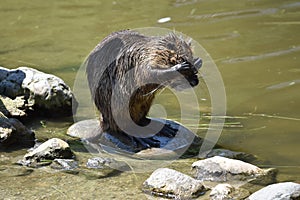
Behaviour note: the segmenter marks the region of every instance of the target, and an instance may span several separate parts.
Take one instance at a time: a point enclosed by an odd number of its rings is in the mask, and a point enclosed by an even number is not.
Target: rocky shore
[[[128,156],[125,152],[119,152],[117,157],[108,157],[113,153],[111,148],[103,148],[106,152],[111,150],[110,154],[97,154],[101,149],[97,147],[93,148],[94,154],[87,158],[77,157],[79,153],[74,150],[72,145],[60,138],[53,137],[42,143],[37,140],[38,134],[26,127],[22,122],[25,118],[33,118],[39,115],[49,115],[59,117],[72,115],[72,103],[74,108],[77,104],[69,86],[65,84],[63,80],[53,75],[44,73],[28,67],[22,67],[10,70],[0,66],[0,149],[4,151],[22,148],[28,149],[27,153],[15,163],[31,170],[42,168],[46,168],[51,171],[67,172],[76,175],[83,175],[89,179],[95,179],[106,177],[115,176],[125,171],[132,171],[132,166],[120,158]],[[273,168],[261,168],[252,164],[257,158],[253,155],[242,152],[237,152],[219,148],[200,154],[195,154],[192,158],[196,161],[190,166],[185,165],[185,171],[181,172],[171,168],[162,167],[152,170],[152,174],[142,184],[140,190],[144,192],[147,198],[190,199],[207,199],[218,200],[241,199],[258,200],[300,199],[300,184],[295,182],[277,182],[277,170]],[[157,149],[153,148],[129,155],[131,159],[140,163],[148,161],[153,162],[176,158],[179,159],[178,152],[167,149]],[[98,129],[95,120],[89,121],[79,122],[69,128],[67,134],[73,137],[84,139],[96,137],[94,130]],[[81,140],[82,144],[87,141]]]

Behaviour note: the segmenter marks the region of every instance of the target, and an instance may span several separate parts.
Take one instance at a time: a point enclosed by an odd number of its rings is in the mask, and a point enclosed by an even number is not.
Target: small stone
[[[223,183],[225,184],[219,184],[213,188],[211,192],[210,193],[210,198],[213,200],[218,200],[222,199],[223,200],[227,200],[232,199],[231,193],[235,190],[235,188],[229,184]]]
[[[175,158],[177,158],[181,155],[179,155],[174,151],[162,148],[150,148],[148,149],[142,150],[134,155],[139,158],[145,159],[160,160],[171,160]]]
[[[99,169],[103,169],[107,167],[109,164],[109,163],[113,162],[113,159],[108,158],[94,157],[96,158],[92,158],[88,159],[87,164],[86,163],[87,168]]]
[[[44,163],[46,165],[51,164],[52,161],[57,158],[66,159],[71,159],[75,157],[74,153],[71,150],[68,144],[62,140],[57,138],[52,138],[38,146],[38,147],[24,156],[23,160],[22,160],[17,163],[28,166],[35,167],[39,166]]]
[[[211,200],[240,200],[244,199],[250,195],[250,193],[249,191],[242,188],[236,188],[233,186],[227,183],[222,183],[217,185],[211,190],[210,195]]]
[[[218,182],[233,181],[240,181],[245,183],[248,182],[254,183],[258,183],[263,185],[273,183],[275,179],[276,170],[272,169],[261,169],[254,165],[238,160],[226,158],[225,157],[215,156],[216,157],[209,158],[202,160],[197,161],[192,164],[192,172],[194,177],[199,180],[206,181]]]
[[[70,126],[67,131],[67,135],[74,137],[77,137],[82,139],[91,138],[98,136],[100,133],[100,124],[99,120],[93,119],[88,119],[90,120],[85,120],[77,122]]]
[[[143,183],[143,192],[157,196],[172,198],[185,199],[194,198],[204,194],[206,190],[201,181],[196,180],[189,176],[174,170],[166,168],[159,168],[153,172],[149,178]]]
[[[95,157],[88,159],[88,160],[86,164],[87,168],[94,169],[108,169],[108,168],[112,169],[116,169],[122,171],[129,171],[130,169],[130,167],[124,162],[115,160],[115,159],[103,157]]]
[[[291,182],[285,182],[281,183],[278,183],[267,186],[257,191],[251,195],[250,195],[248,199],[251,200],[299,200],[300,198],[300,184]]]
[[[78,168],[78,162],[73,159],[54,159],[50,166],[51,168],[61,170],[73,170],[77,168]]]

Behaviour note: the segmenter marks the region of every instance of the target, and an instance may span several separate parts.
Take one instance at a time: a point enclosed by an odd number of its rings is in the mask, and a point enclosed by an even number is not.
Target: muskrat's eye
[[[171,56],[170,61],[172,64],[176,64],[176,60],[178,60],[174,57],[172,57]]]

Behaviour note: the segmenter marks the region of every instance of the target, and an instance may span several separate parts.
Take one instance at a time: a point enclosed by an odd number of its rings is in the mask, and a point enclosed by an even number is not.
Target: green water
[[[227,127],[223,131],[218,143],[227,148],[255,154],[262,160],[259,166],[266,167],[272,166],[279,169],[279,181],[293,180],[300,182],[300,161],[299,157],[300,147],[300,70],[299,66],[300,52],[300,3],[294,0],[281,1],[277,0],[247,1],[220,0],[138,1],[80,1],[76,0],[58,1],[49,1],[33,0],[29,1],[11,0],[0,0],[0,65],[9,68],[20,66],[29,66],[59,76],[68,84],[72,86],[78,69],[84,59],[99,41],[113,31],[130,28],[151,27],[159,27],[173,29],[184,33],[200,43],[211,55],[223,77],[227,98],[227,115],[235,117],[230,120],[239,124],[243,127]],[[94,198],[103,199],[147,199],[141,192],[140,187],[148,174],[131,174],[125,173],[107,178],[91,180],[83,176],[37,170],[30,172],[26,168],[21,170],[17,167],[9,164],[25,153],[25,150],[20,151],[1,153],[0,168],[1,173],[0,192],[2,198],[13,199],[54,199],[58,198],[73,199],[80,197],[90,199]],[[47,126],[42,126],[40,122],[29,122],[28,126],[35,129],[36,135],[40,140],[58,136],[63,137],[67,128],[72,122],[68,119],[44,119]],[[188,171],[193,160],[176,161],[173,166],[181,171]],[[172,110],[173,100],[166,94],[161,94],[157,101],[167,100],[167,105]],[[164,17],[172,17],[170,22],[159,24],[157,20]],[[203,113],[210,111],[204,100],[200,105]],[[199,135],[203,134],[203,129],[199,126]],[[210,97],[205,91],[202,98]],[[176,119],[176,113],[171,115]]]

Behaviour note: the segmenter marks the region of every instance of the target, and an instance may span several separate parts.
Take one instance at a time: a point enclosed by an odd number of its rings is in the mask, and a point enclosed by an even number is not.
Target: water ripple
[[[292,86],[293,85],[298,84],[300,83],[300,79],[296,79],[298,80],[295,80],[284,82],[270,86],[265,89],[271,90],[280,89]]]
[[[250,9],[234,11],[227,12],[223,12],[208,14],[197,15],[193,15],[189,16],[190,18],[197,19],[214,19],[215,21],[233,19],[245,17],[251,17],[265,15],[273,14],[277,12],[279,10],[276,8],[268,8],[266,9]]]
[[[273,57],[289,54],[295,52],[300,51],[300,46],[296,46],[288,49],[280,50],[279,51],[271,52],[263,54],[251,56],[247,56],[234,58],[228,59],[221,61],[224,63],[235,63],[251,61]]]

